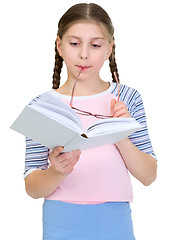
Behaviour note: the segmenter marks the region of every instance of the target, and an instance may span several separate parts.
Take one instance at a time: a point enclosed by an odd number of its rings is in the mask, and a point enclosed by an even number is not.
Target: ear
[[[114,42],[112,41],[109,45],[107,55],[106,54],[106,59],[104,60],[108,60],[112,52],[112,47],[113,49]]]
[[[62,42],[60,38],[59,37],[58,35],[56,41],[57,49],[58,51],[60,56],[62,57],[62,43],[61,45]]]

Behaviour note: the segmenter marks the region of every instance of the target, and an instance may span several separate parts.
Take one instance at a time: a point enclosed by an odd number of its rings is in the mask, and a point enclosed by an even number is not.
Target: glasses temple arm
[[[118,93],[118,97],[117,102],[119,102],[119,98],[120,92],[118,79],[115,71],[114,73],[115,79],[117,83]]]
[[[73,104],[73,99],[75,86],[78,79],[82,71],[82,69],[77,76],[73,86],[71,97],[70,106],[71,108]]]

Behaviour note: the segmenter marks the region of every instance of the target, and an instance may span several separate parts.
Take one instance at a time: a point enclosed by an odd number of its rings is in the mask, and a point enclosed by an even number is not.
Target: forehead
[[[103,24],[99,24],[91,22],[77,22],[79,23],[75,23],[68,28],[64,35],[65,37],[74,36],[75,36],[82,39],[86,38],[95,39],[97,38],[108,39],[108,33],[106,29]]]

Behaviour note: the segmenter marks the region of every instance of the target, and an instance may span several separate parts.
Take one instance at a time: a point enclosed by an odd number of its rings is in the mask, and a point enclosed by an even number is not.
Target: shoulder
[[[129,86],[123,84],[119,84],[119,87],[120,101],[124,101],[125,103],[129,105],[130,104],[134,104],[141,99],[141,95],[137,89],[136,91],[136,89]],[[112,85],[112,91],[111,93],[115,95],[117,98],[118,94],[118,90],[117,83],[113,82]]]

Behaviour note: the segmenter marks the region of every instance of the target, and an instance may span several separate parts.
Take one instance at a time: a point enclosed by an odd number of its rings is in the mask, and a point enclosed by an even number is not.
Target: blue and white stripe
[[[26,137],[26,146],[25,163],[25,168],[24,177],[25,177],[34,170],[41,169],[43,170],[47,168],[48,166],[48,161],[49,149],[46,147],[34,141],[33,140]]]

